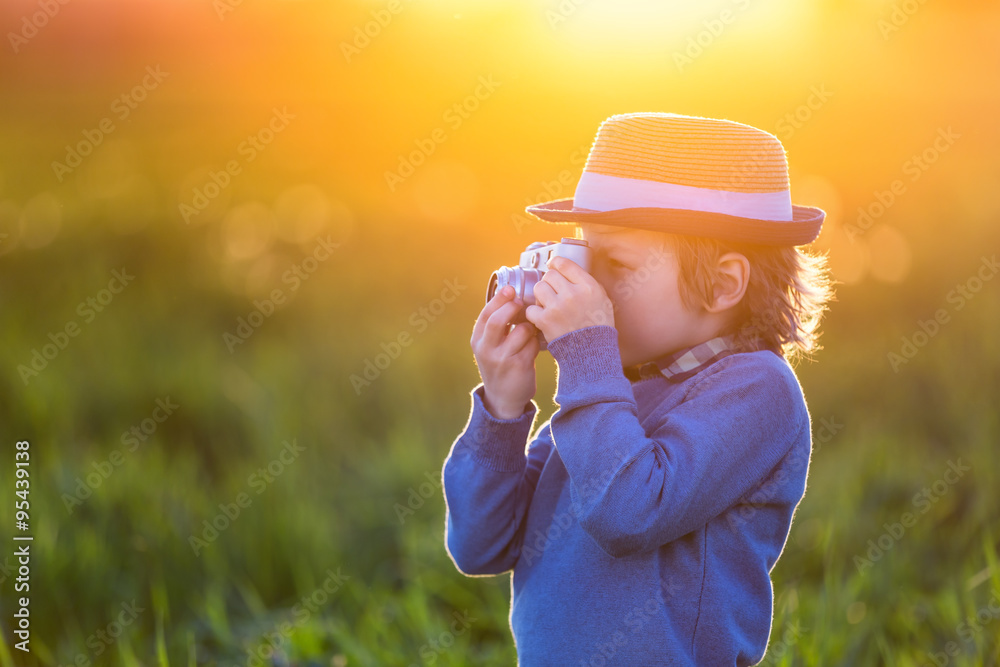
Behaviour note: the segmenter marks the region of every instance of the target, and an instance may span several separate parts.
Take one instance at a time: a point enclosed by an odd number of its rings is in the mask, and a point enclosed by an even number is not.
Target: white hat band
[[[789,221],[793,219],[790,191],[768,192],[736,192],[606,175],[584,170],[578,183],[573,201],[576,207],[598,211],[608,211],[625,208],[645,207],[695,210],[764,220]]]

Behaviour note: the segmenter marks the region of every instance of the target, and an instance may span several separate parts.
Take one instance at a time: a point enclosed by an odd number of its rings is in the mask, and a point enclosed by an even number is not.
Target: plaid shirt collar
[[[673,383],[680,382],[691,377],[718,360],[736,352],[732,347],[734,337],[730,335],[708,340],[692,347],[686,348],[644,363],[623,368],[624,373],[629,380],[634,382],[652,377],[660,374]]]

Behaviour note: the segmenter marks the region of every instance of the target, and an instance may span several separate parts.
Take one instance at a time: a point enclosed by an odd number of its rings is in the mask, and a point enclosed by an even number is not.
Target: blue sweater
[[[548,349],[558,363],[557,410],[527,444],[538,406],[532,400],[518,419],[498,420],[484,408],[482,383],[471,392],[472,410],[466,427],[453,444],[443,468],[447,549],[457,568],[466,575],[495,575],[512,570],[510,624],[521,666],[648,665],[752,665],[762,660],[769,636],[774,602],[770,573],[784,547],[795,508],[804,494],[811,446],[810,418],[799,382],[787,361],[770,350],[730,354],[675,382],[660,374],[631,380],[623,371],[615,327],[600,324],[569,332],[549,342]]]

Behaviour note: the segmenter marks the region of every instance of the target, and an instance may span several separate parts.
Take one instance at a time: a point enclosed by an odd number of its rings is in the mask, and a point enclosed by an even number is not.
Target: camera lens
[[[487,304],[494,296],[498,288],[498,272],[493,272],[489,281],[486,297]]]
[[[504,267],[500,267],[491,276],[487,292],[487,302],[494,298],[496,292],[502,289],[507,285],[511,285],[515,290],[515,296],[518,290],[520,281],[516,274],[521,270],[518,268]]]
[[[519,267],[502,267],[493,273],[488,284],[487,295],[487,302],[493,298],[497,291],[508,285],[513,286],[515,297],[519,298],[527,305],[534,305],[533,287],[545,273],[539,269],[525,269]]]

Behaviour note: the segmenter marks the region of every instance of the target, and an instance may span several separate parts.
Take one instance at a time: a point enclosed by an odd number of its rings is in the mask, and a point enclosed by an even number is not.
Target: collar
[[[670,381],[676,383],[688,379],[716,361],[735,352],[733,348],[734,336],[728,335],[714,338],[691,347],[682,349],[647,362],[623,368],[625,376],[633,382],[661,375]]]

